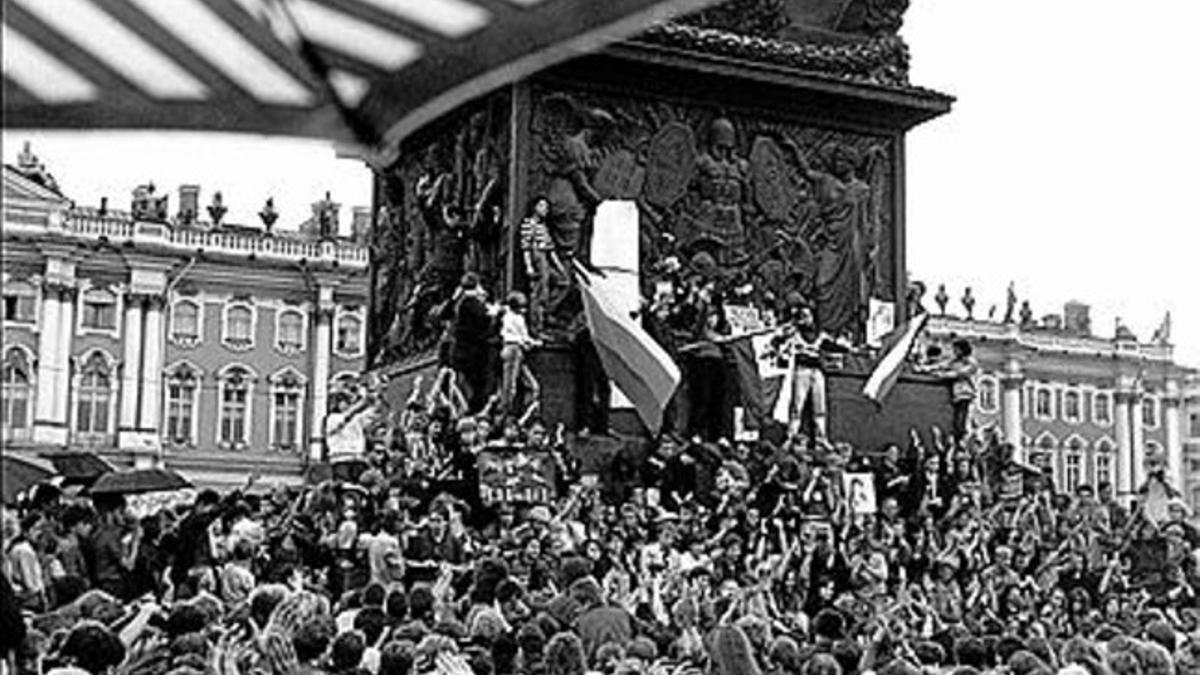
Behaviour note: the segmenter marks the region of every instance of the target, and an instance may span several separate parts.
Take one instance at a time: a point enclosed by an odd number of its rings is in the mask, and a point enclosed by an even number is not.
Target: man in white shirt
[[[502,377],[501,402],[505,411],[513,414],[518,410],[514,405],[519,385],[524,385],[532,401],[537,401],[539,397],[540,387],[532,372],[525,363],[525,354],[527,350],[542,343],[530,335],[524,314],[527,303],[524,293],[514,292],[508,296],[506,310],[501,318],[501,336],[503,344],[501,351],[501,358],[503,366]]]
[[[335,411],[326,416],[326,446],[328,450],[328,460],[332,463],[350,461],[363,456],[366,451],[366,431],[374,420],[375,411],[374,396],[368,392],[359,390],[340,393],[337,399]]]

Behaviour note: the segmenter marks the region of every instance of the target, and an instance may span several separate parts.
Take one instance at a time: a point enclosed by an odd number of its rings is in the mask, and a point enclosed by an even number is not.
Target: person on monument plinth
[[[463,275],[454,303],[451,327],[450,366],[456,371],[470,411],[478,411],[485,404],[488,393],[488,339],[492,321],[487,304],[487,293],[476,274],[469,272]]]
[[[977,395],[976,378],[979,372],[979,366],[973,354],[973,348],[970,342],[960,338],[952,343],[952,356],[949,360],[926,366],[920,366],[913,368],[917,372],[928,373],[950,382],[953,405],[953,414],[952,433],[955,443],[962,443],[968,435],[968,426],[971,408]]]
[[[519,250],[529,290],[530,310],[530,328],[534,335],[540,334],[544,327],[544,316],[549,299],[550,269],[552,264],[563,277],[566,273],[555,252],[555,247],[547,222],[551,207],[549,200],[543,196],[537,196],[532,200],[526,216],[519,226]]]
[[[528,351],[542,343],[530,334],[525,317],[527,306],[526,296],[517,290],[508,295],[505,309],[501,319],[501,336],[503,345],[501,349],[502,372],[501,403],[505,412],[511,414],[519,410],[517,403],[518,389],[523,384],[531,402],[538,401],[540,387],[526,361]]]
[[[804,411],[807,403],[811,402],[813,437],[824,440],[827,436],[827,420],[826,385],[820,353],[821,345],[832,338],[817,329],[811,304],[799,292],[791,292],[786,299],[787,322],[781,333],[775,338],[774,343],[778,358],[787,369],[782,392],[777,402],[774,417],[787,425],[789,438],[800,435]]]

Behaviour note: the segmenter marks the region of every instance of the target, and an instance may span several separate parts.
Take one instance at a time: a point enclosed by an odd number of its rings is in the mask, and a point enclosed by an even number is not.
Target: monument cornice
[[[715,28],[673,23],[654,26],[634,40],[788,67],[801,71],[827,74],[851,80],[904,90],[927,91],[908,83],[909,49],[899,36],[890,34],[846,40],[800,42],[741,34]]]

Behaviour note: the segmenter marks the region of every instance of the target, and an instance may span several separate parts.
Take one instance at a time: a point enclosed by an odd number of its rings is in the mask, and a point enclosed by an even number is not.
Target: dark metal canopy
[[[317,137],[387,149],[411,131],[468,100],[561,61],[631,35],[673,15],[712,3],[708,0],[3,0],[4,128],[162,128],[218,130]]]

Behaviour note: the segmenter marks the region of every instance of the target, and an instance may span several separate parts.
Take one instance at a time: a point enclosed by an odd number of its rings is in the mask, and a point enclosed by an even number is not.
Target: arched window
[[[1102,439],[1097,442],[1095,449],[1094,466],[1094,479],[1098,490],[1101,484],[1111,485],[1113,480],[1112,471],[1112,460],[1114,448],[1113,443],[1107,439]]]
[[[1092,411],[1093,422],[1099,425],[1111,425],[1112,419],[1111,398],[1110,394],[1103,392],[1097,392],[1093,398]]]
[[[8,322],[26,324],[36,323],[37,315],[37,303],[38,291],[32,284],[21,281],[11,281],[4,284],[3,293],[3,321]]]
[[[112,389],[113,375],[108,362],[102,354],[95,352],[84,361],[80,370],[76,414],[76,431],[85,438],[107,435],[110,430],[110,410],[112,398]]]
[[[30,418],[32,391],[32,366],[25,351],[19,348],[13,347],[5,351],[2,369],[0,369],[0,382],[2,386],[3,399],[0,403],[0,425],[3,429],[5,438],[27,438],[30,427]]]
[[[277,333],[276,344],[279,349],[287,353],[295,353],[304,349],[305,339],[305,324],[304,315],[299,311],[292,309],[284,309],[277,315]]]
[[[84,293],[80,320],[80,324],[84,329],[110,331],[115,331],[117,326],[117,298],[115,294],[105,289],[90,289]]]
[[[1084,483],[1083,467],[1084,455],[1086,444],[1080,436],[1074,436],[1067,440],[1066,447],[1064,481],[1063,489],[1068,493],[1073,494],[1080,484]]]
[[[363,322],[357,314],[346,313],[338,316],[336,323],[336,336],[335,351],[344,356],[358,356],[362,349],[362,332]]]
[[[200,335],[201,307],[197,302],[190,300],[180,300],[172,307],[171,318],[171,338],[176,342],[186,344],[193,344],[199,341]]]
[[[254,310],[250,305],[243,303],[226,306],[225,312],[224,331],[223,340],[226,345],[235,349],[242,350],[251,348],[254,343]]]
[[[220,396],[220,418],[218,440],[220,444],[234,448],[242,448],[249,444],[252,407],[252,375],[248,369],[240,366],[234,366],[227,369],[221,377]]]
[[[1148,396],[1142,400],[1141,409],[1143,427],[1151,428],[1156,428],[1158,425],[1158,411],[1157,400]]]
[[[289,368],[272,377],[272,411],[271,444],[273,448],[285,451],[295,451],[299,449],[303,437],[302,417],[306,382],[300,374]]]
[[[990,377],[980,378],[979,387],[979,409],[983,412],[995,412],[998,408],[998,397],[996,380]]]
[[[169,371],[166,386],[166,412],[165,437],[168,442],[178,445],[195,445],[196,441],[195,433],[196,429],[198,393],[200,389],[200,372],[186,364],[182,364]]]

